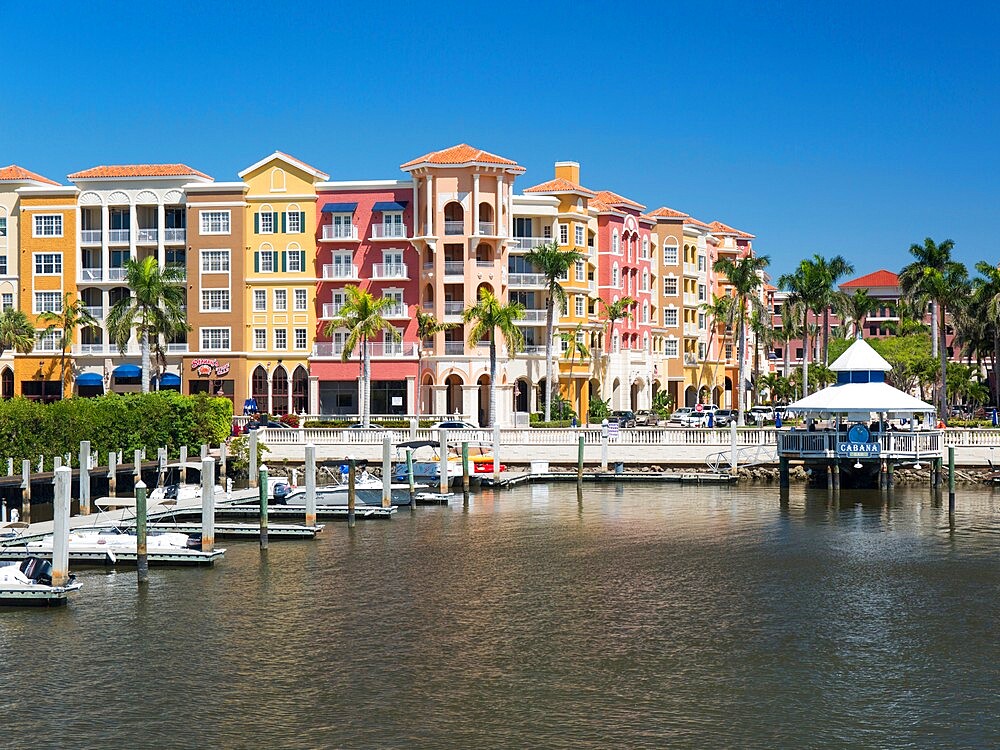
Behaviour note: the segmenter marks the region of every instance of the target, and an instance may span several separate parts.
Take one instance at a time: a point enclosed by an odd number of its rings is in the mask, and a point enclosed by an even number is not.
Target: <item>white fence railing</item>
[[[847,432],[810,432],[794,430],[779,432],[778,445],[780,454],[795,457],[825,457],[832,458],[836,456],[838,444],[849,442]],[[911,457],[939,455],[942,447],[942,433],[935,431],[930,432],[892,432],[875,436],[880,445],[881,455],[889,457]]]
[[[407,231],[405,225],[397,224],[372,224],[372,239],[404,239],[407,235]]]

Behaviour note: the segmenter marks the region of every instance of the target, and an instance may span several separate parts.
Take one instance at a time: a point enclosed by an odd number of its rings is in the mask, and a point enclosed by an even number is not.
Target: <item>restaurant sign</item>
[[[847,441],[837,443],[837,456],[842,457],[855,458],[876,457],[880,456],[881,445],[879,441],[871,442],[871,433],[867,427],[857,423],[851,427],[847,434]]]
[[[230,363],[221,363],[215,359],[206,359],[202,358],[192,360],[191,365],[191,369],[195,371],[198,376],[203,377],[209,377],[213,375],[220,377],[226,375],[230,370]]]

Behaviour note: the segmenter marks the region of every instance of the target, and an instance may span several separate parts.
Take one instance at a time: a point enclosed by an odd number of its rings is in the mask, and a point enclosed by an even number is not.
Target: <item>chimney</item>
[[[555,163],[555,177],[565,179],[577,185],[580,185],[580,163],[573,161],[561,161]]]

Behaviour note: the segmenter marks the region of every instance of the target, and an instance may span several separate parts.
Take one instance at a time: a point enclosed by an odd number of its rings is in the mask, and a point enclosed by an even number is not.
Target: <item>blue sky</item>
[[[0,110],[0,164],[16,163],[61,181],[71,171],[105,163],[185,162],[223,181],[278,147],[341,179],[399,178],[398,164],[428,151],[464,141],[518,160],[528,168],[519,189],[550,178],[554,160],[579,160],[587,187],[614,190],[653,207],[666,204],[708,221],[716,219],[756,234],[758,251],[771,255],[774,276],[815,252],[846,255],[861,273],[905,264],[909,245],[926,237],[955,239],[961,261],[1000,260],[996,229],[999,225],[1000,56],[995,49],[1000,14],[992,4],[869,3],[439,3],[429,7],[387,0],[378,4],[284,5],[246,1],[225,12],[208,3],[20,3],[5,7],[4,95]]]

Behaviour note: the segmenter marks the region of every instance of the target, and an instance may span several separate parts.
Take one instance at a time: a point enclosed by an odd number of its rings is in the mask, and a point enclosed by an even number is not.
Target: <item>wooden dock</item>
[[[312,539],[323,529],[324,525],[307,526],[303,524],[268,524],[268,539]],[[214,527],[215,539],[226,538],[257,538],[260,533],[259,524],[217,523]],[[176,532],[188,534],[199,534],[202,530],[201,522],[168,522],[156,521],[146,524],[149,530],[155,532]]]
[[[152,550],[148,552],[148,565],[167,566],[185,566],[212,565],[224,556],[225,549],[217,549],[211,552],[204,552],[193,549],[180,549],[172,551]],[[77,565],[93,565],[112,566],[127,565],[134,567],[136,563],[136,553],[93,549],[95,550],[69,550],[69,561]],[[23,546],[0,546],[0,561],[19,561],[29,557],[37,557],[52,560],[52,552],[33,549]]]
[[[597,473],[584,473],[581,480],[585,483],[668,483],[691,484],[730,484],[737,482],[737,477],[727,473],[699,473],[695,472],[683,473],[626,473],[601,472]],[[483,487],[506,488],[528,483],[553,482],[576,482],[581,478],[574,472],[514,473],[505,471],[496,482],[491,475],[481,475],[480,480]]]
[[[217,506],[215,513],[216,518],[259,518],[259,506],[255,503],[237,503]],[[355,509],[355,517],[359,519],[380,520],[388,519],[397,512],[398,505],[385,508],[378,506],[357,505]],[[329,520],[341,520],[346,521],[348,517],[348,507],[344,505],[316,505],[317,518]],[[281,519],[298,518],[304,518],[304,508],[277,505],[268,507],[268,517]],[[194,511],[200,513],[200,507]],[[269,534],[271,528],[269,524]]]

